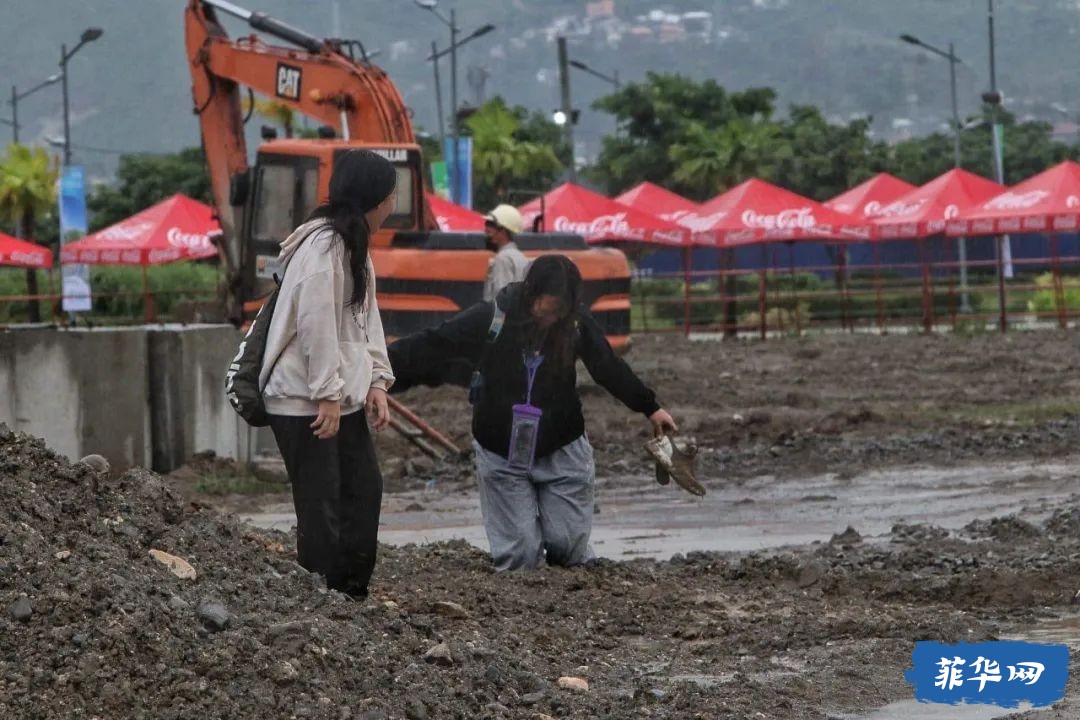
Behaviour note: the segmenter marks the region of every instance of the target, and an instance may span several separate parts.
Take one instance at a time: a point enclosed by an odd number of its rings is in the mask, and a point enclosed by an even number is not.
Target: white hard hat
[[[521,215],[517,208],[507,204],[499,204],[484,217],[485,221],[493,224],[514,234],[522,232],[523,223]]]

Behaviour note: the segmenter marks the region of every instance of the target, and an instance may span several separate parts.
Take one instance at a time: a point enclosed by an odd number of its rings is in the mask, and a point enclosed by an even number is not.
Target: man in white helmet
[[[483,296],[484,301],[493,301],[500,290],[508,284],[523,280],[530,261],[517,247],[514,241],[515,235],[522,231],[522,218],[520,212],[511,205],[500,204],[485,216],[485,232],[488,248],[496,253],[489,265],[485,282]]]

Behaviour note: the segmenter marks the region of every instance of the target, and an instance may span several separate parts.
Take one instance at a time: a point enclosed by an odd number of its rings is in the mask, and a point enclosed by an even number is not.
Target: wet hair
[[[353,280],[353,290],[347,304],[363,305],[368,285],[367,262],[371,230],[364,215],[379,205],[395,191],[397,176],[394,167],[388,160],[368,150],[352,149],[336,158],[330,181],[328,202],[316,208],[307,220],[325,217],[343,242],[346,258]]]
[[[546,359],[561,372],[572,369],[576,360],[577,320],[582,298],[583,281],[579,270],[570,259],[563,255],[554,254],[540,256],[531,263],[524,279],[522,293],[522,309],[530,319],[532,306],[539,297],[549,295],[558,298],[560,302],[559,319],[548,328],[541,341]]]

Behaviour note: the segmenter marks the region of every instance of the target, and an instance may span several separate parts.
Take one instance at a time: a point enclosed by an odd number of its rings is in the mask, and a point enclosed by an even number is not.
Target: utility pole
[[[954,133],[954,168],[960,168],[962,163],[961,148],[961,136],[962,128],[958,108],[956,70],[956,65],[959,61],[954,53],[954,43],[950,41],[949,46],[950,86]],[[968,276],[966,242],[966,237],[960,237],[957,242],[961,296],[960,311],[968,314],[971,310],[968,291]]]
[[[460,201],[459,193],[460,171],[459,163],[460,155],[458,147],[459,135],[459,127],[457,111],[457,39],[456,12],[454,8],[450,10],[450,21],[451,45],[450,49],[451,59],[451,106],[452,160],[451,194],[451,200],[456,203]]]
[[[999,122],[999,109],[1002,99],[997,87],[996,78],[993,0],[988,0],[989,61],[990,65],[990,92],[983,98],[991,104],[992,148],[995,174],[995,178],[999,184],[1004,185],[1003,150],[1003,129]],[[1008,235],[997,235],[997,267],[999,278],[998,286],[1000,317],[1000,328],[1003,333],[1007,330],[1007,321],[1005,279],[1012,276],[1011,248]]]
[[[566,37],[560,36],[557,39],[560,89],[561,93],[561,109],[565,117],[564,128],[565,138],[570,150],[570,157],[569,178],[571,182],[577,182],[576,155],[573,133],[574,117],[570,96],[570,84],[568,68],[568,57],[566,41]]]
[[[440,150],[444,151],[445,145],[445,130],[443,108],[441,94],[441,84],[439,72],[439,66],[438,53],[436,43],[432,40],[431,47],[433,62],[436,100]]]

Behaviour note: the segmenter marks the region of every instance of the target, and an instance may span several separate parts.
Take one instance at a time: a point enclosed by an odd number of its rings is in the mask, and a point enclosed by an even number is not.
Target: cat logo
[[[280,62],[277,66],[276,91],[277,96],[291,100],[299,100],[301,91],[301,79],[302,71],[300,68],[288,65]]]

